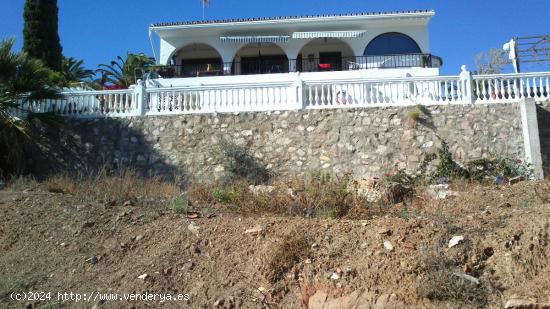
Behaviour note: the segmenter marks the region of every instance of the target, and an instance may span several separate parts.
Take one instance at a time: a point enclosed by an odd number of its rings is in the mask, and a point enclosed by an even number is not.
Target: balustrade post
[[[295,77],[294,83],[295,93],[295,105],[298,110],[304,109],[305,105],[305,103],[303,97],[303,88],[304,84],[299,72],[296,72]]]
[[[135,116],[142,116],[146,114],[147,109],[147,105],[146,86],[144,81],[140,79],[139,79],[134,89],[134,97],[136,104]]]
[[[460,88],[462,92],[462,99],[465,104],[473,104],[474,102],[473,96],[474,98],[472,83],[472,74],[471,72],[467,70],[467,66],[466,65],[462,65],[461,69],[460,78]]]

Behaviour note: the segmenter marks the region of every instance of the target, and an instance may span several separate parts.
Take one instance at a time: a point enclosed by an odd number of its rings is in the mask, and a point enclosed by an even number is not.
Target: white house
[[[160,70],[160,83],[164,86],[186,85],[199,83],[230,83],[234,81],[256,81],[262,79],[279,80],[289,73],[298,72],[310,79],[339,78],[362,78],[420,76],[438,76],[442,62],[441,58],[431,55],[428,25],[435,11],[409,11],[407,12],[363,13],[340,15],[264,18],[185,22],[161,23],[151,25],[149,29],[151,40],[154,33],[160,38],[160,49],[155,54],[158,64],[168,66]],[[269,74],[270,76],[258,76],[258,74]]]

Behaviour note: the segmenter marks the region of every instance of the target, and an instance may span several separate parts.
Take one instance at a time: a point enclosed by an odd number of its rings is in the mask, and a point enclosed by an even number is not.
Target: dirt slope
[[[142,200],[124,205],[85,203],[77,196],[44,192],[37,189],[0,191],[0,307],[73,308],[181,307],[198,308],[394,308],[488,307],[499,308],[521,301],[532,304],[550,303],[550,182],[538,183],[520,183],[513,186],[455,188],[461,196],[440,200],[430,198],[419,189],[413,204],[405,208],[400,204],[386,210],[387,215],[366,220],[325,220],[298,218],[240,217],[217,210],[212,218],[189,219],[169,210],[167,200]],[[57,292],[88,293],[92,291],[107,293],[189,293],[189,301],[167,302],[150,301],[62,302],[57,300]],[[43,291],[55,293],[49,301],[10,301],[12,291]],[[450,238],[460,235],[465,239],[456,246],[448,249]],[[259,233],[244,233],[250,228],[261,228]],[[146,273],[146,279],[137,278]]]

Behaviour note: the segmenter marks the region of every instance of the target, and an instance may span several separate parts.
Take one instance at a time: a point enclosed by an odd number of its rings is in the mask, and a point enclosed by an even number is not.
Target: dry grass
[[[75,178],[65,174],[54,175],[39,183],[37,188],[50,192],[68,194],[94,200],[122,202],[139,198],[172,198],[179,195],[181,191],[179,187],[171,183],[166,182],[157,177],[149,178],[144,178],[131,171],[124,171],[117,175],[110,175],[104,170],[93,176]]]
[[[285,275],[298,263],[308,255],[310,246],[307,241],[305,234],[305,231],[292,231],[275,240],[271,243],[266,243],[262,257],[262,271],[268,281],[274,283],[284,278]]]
[[[417,295],[421,298],[427,298],[434,301],[451,302],[455,304],[460,304],[464,307],[475,308],[484,308],[487,302],[487,291],[483,283],[478,285],[455,275],[458,270],[456,261],[452,258],[447,257],[444,253],[439,250],[423,250],[421,253],[421,258],[419,262],[419,267],[421,275],[417,288]]]
[[[208,184],[194,184],[190,186],[188,194],[189,201],[193,204],[211,205],[215,203],[223,204],[228,211],[241,214],[264,214],[307,217],[336,218],[342,217],[349,213],[352,208],[365,207],[365,201],[349,190],[350,179],[346,177],[339,178],[326,174],[316,173],[304,178],[292,177],[285,177],[274,179],[264,188],[269,190],[258,190],[252,192],[247,182],[238,181],[226,186],[219,186]]]

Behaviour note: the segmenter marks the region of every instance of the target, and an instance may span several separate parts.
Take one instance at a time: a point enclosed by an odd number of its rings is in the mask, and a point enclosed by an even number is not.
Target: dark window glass
[[[380,55],[397,54],[401,54],[422,53],[417,43],[413,39],[408,36],[404,34],[398,33],[385,33],[374,38],[368,45],[365,50],[365,55]]]

